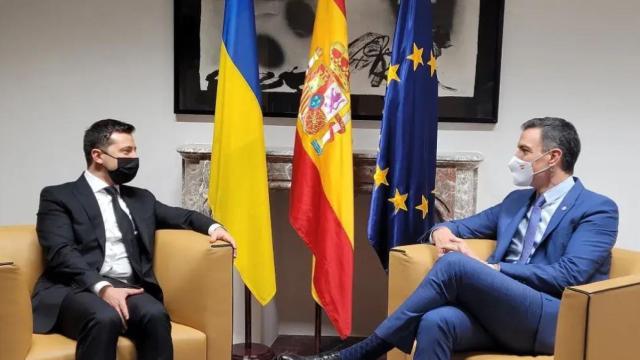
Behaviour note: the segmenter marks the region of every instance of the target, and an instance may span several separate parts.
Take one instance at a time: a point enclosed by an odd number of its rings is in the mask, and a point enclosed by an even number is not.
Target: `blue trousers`
[[[552,354],[555,336],[555,327],[560,300],[533,289],[463,254],[452,252],[441,257],[418,287],[397,310],[374,331],[378,336],[406,353],[410,353],[415,339],[418,343],[414,359],[450,359],[452,352],[496,349],[521,354]]]

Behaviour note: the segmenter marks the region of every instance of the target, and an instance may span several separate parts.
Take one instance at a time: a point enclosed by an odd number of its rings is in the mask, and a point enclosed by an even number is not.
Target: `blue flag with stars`
[[[368,239],[376,251],[385,269],[388,265],[388,254],[390,249],[396,246],[414,243],[431,227],[433,219],[437,139],[437,100],[438,83],[436,73],[436,61],[433,51],[431,2],[427,0],[402,0],[400,6],[393,43],[392,56],[387,76],[387,86],[376,170],[374,176],[374,187],[368,225]]]

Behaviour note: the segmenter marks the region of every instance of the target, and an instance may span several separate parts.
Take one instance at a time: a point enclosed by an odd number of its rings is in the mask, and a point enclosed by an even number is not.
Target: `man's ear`
[[[557,148],[550,150],[551,159],[550,157],[550,159],[549,166],[553,166],[558,165],[561,163],[563,153],[561,149]]]
[[[91,156],[93,163],[101,164],[102,166],[103,162],[103,161],[101,157],[100,156],[102,152],[100,150],[96,149],[92,149],[91,152]]]

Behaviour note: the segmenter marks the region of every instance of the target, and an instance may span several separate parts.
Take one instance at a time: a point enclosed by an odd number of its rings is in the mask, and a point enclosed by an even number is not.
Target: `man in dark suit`
[[[282,359],[314,359],[333,360],[376,359],[394,346],[409,354],[416,340],[415,359],[449,359],[454,352],[481,350],[495,350],[526,354],[553,354],[555,331],[561,295],[565,287],[607,279],[611,263],[611,250],[617,240],[618,210],[616,204],[606,197],[587,190],[579,179],[572,176],[580,150],[580,141],[574,126],[565,120],[557,118],[537,118],[524,123],[516,152],[509,165],[515,185],[532,188],[513,191],[499,204],[470,217],[437,225],[425,235],[438,249],[440,258],[418,287],[393,314],[382,323],[369,338],[340,352],[332,352],[310,357],[287,355]],[[464,239],[496,239],[496,249],[489,259],[481,259],[471,251]]]
[[[133,136],[134,126],[116,120],[106,119],[94,123],[84,134],[84,152],[88,168],[76,181],[44,188],[41,193],[37,222],[37,234],[46,258],[45,270],[35,286],[32,300],[34,317],[34,331],[38,333],[58,332],[77,341],[76,359],[115,359],[117,338],[123,334],[134,341],[139,359],[171,359],[173,350],[169,317],[162,303],[162,293],[152,269],[155,230],[165,228],[194,230],[211,236],[210,242],[225,241],[235,247],[234,240],[226,230],[211,219],[196,212],[162,204],[147,190],[124,185],[135,177],[138,169],[137,148]]]

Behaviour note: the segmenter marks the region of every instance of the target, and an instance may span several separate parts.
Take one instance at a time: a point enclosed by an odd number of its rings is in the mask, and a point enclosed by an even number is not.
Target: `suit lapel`
[[[584,189],[584,187],[576,177],[574,185],[564,198],[554,213],[550,220],[541,240],[541,245],[549,235],[558,225],[564,217],[574,205],[577,199]]]
[[[101,248],[104,253],[106,239],[105,228],[101,212],[96,198],[84,175],[81,175],[79,179],[74,183],[73,192],[86,212],[88,217],[92,224],[97,236]]]
[[[135,192],[129,187],[120,185],[120,195],[124,201],[126,203],[135,224],[138,232],[148,254],[152,254],[151,234],[148,228],[148,224],[143,222],[144,217],[143,215],[146,211],[144,204],[139,199],[139,197],[135,196]]]
[[[531,191],[523,194],[524,195],[507,204],[510,209],[505,211],[506,214],[514,213],[515,214],[508,222],[498,242],[494,256],[496,261],[500,261],[504,256],[517,230],[518,226],[524,217],[531,204],[531,202],[534,192],[533,188]]]

